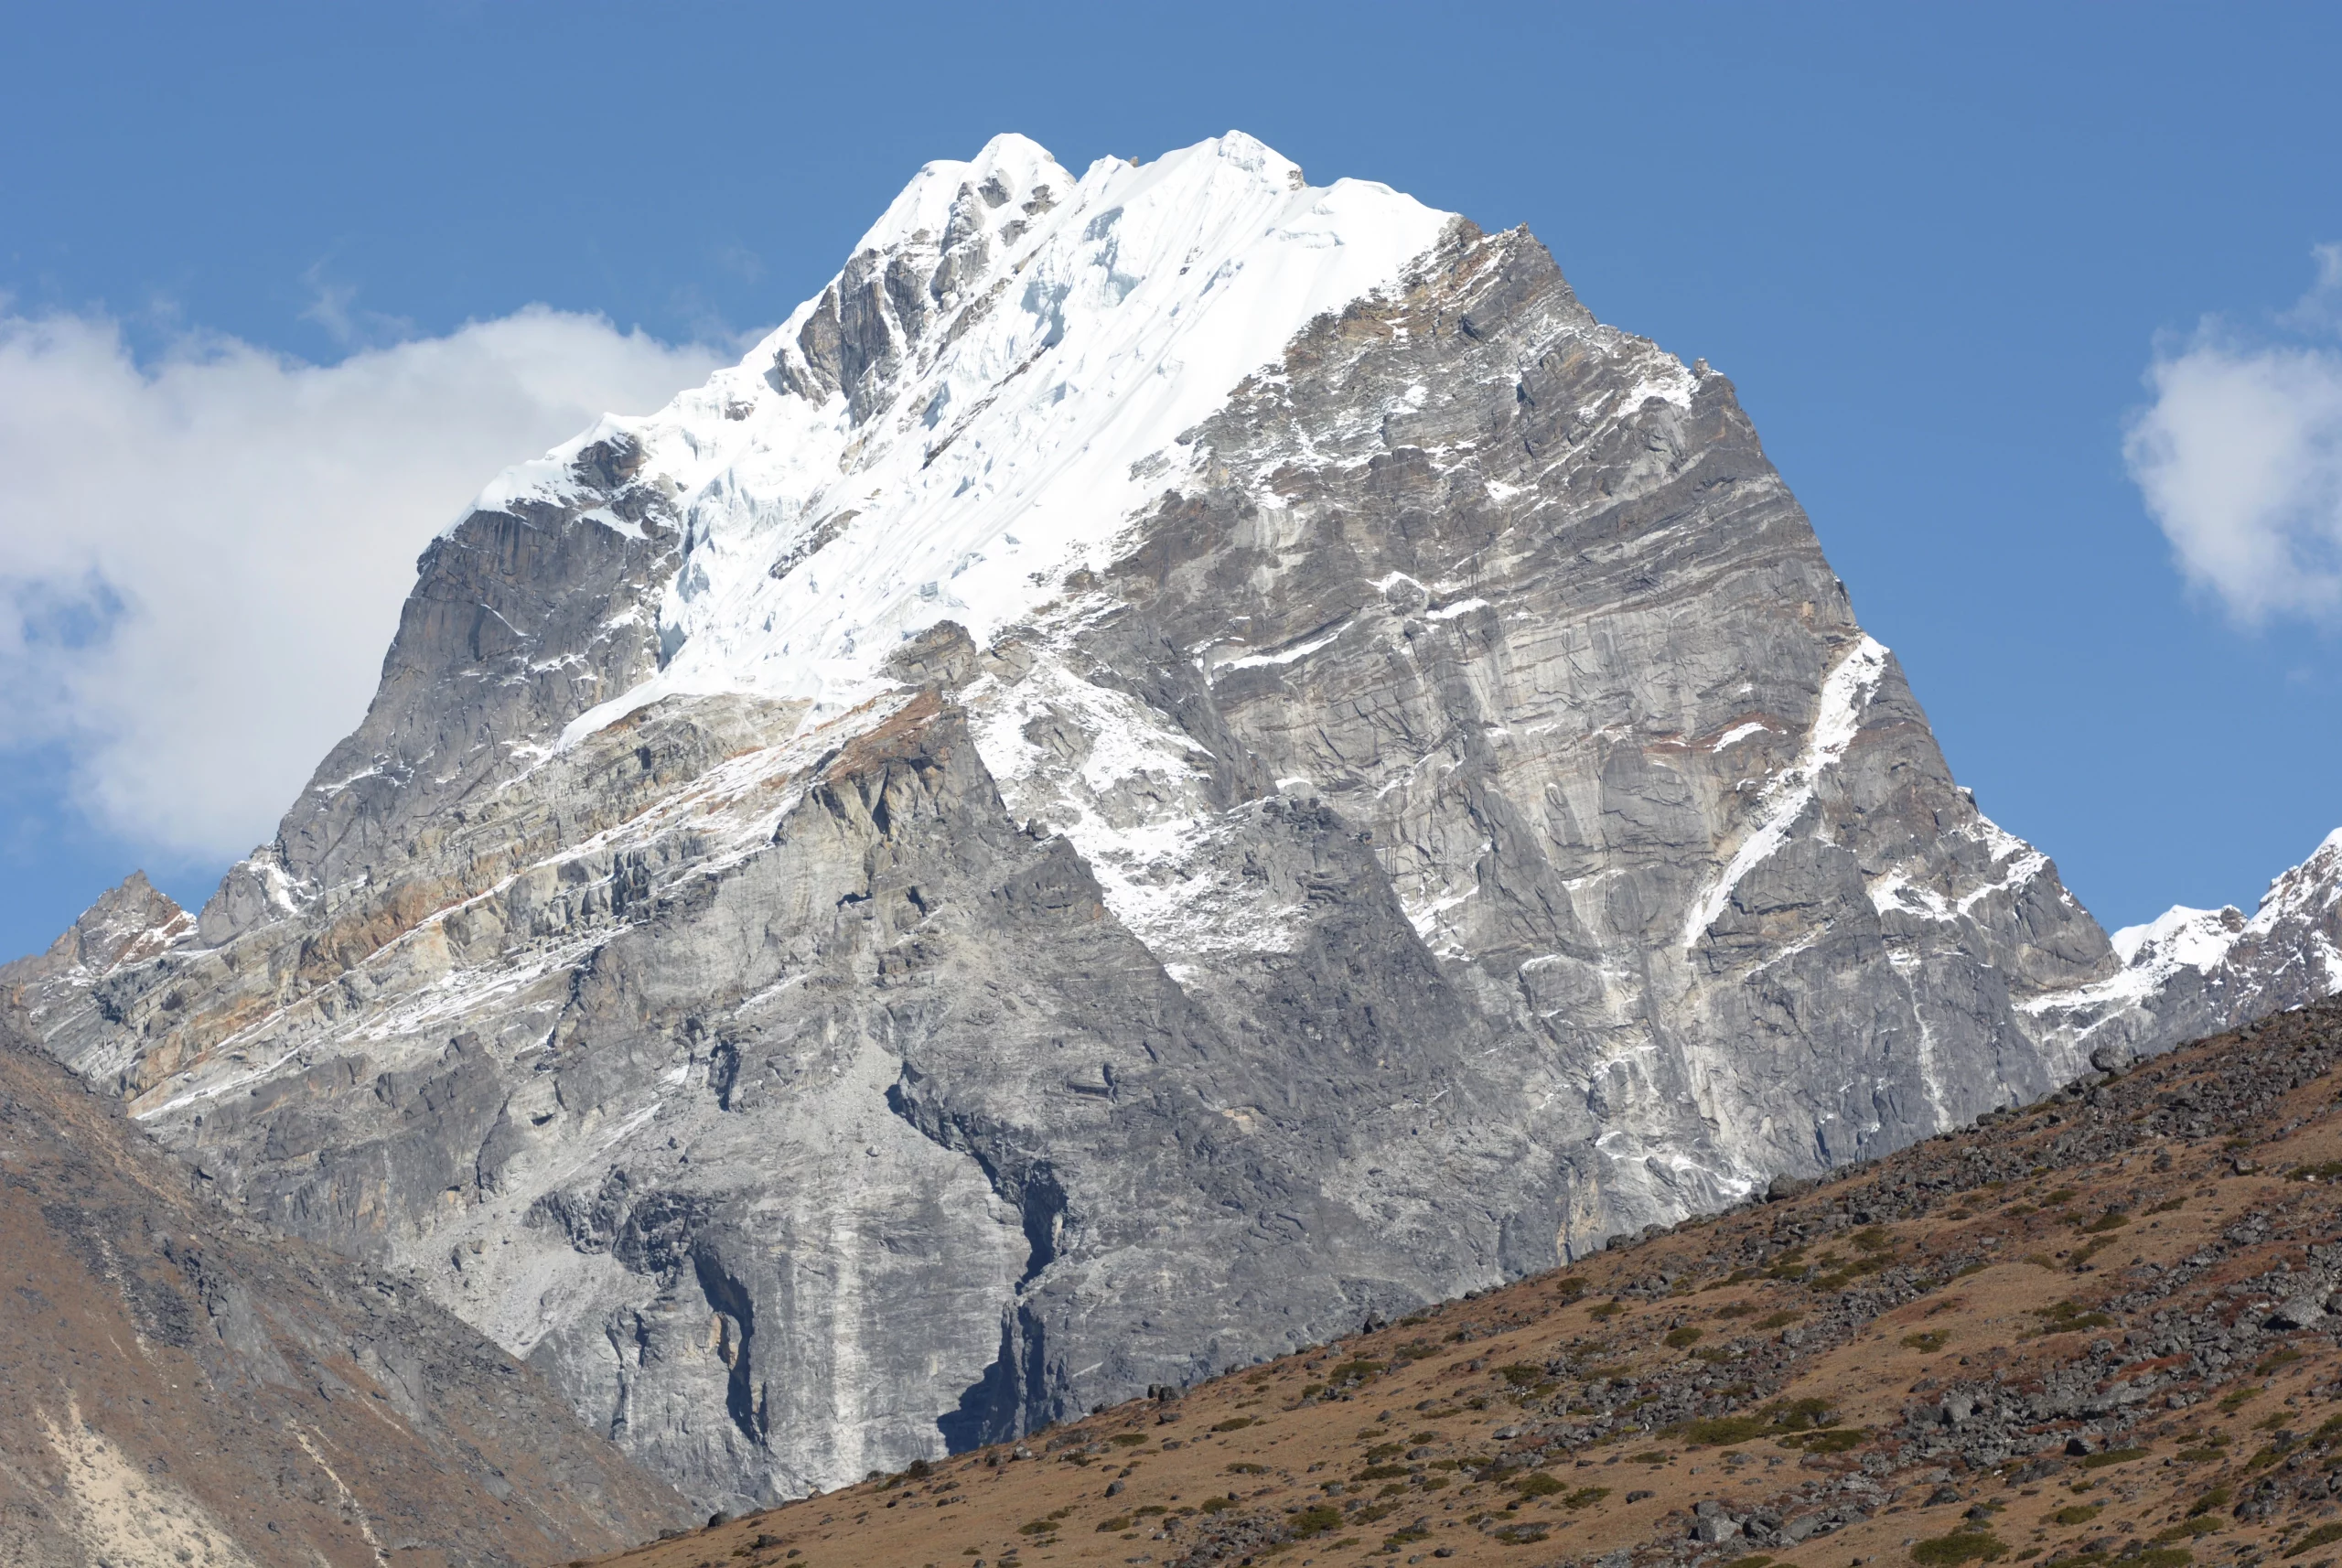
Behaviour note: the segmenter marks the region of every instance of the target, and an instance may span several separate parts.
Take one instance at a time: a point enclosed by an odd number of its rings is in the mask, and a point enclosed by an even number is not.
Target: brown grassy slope
[[[576,1422],[550,1387],[401,1281],[242,1223],[195,1192],[188,1168],[146,1143],[112,1101],[0,1028],[0,1568],[373,1568],[542,1563],[640,1541],[683,1511],[681,1498],[635,1472],[614,1448]]]
[[[1312,1568],[1360,1563],[1774,1563],[1792,1568],[1991,1560],[2155,1567],[2287,1558],[2325,1568],[2342,1554],[2342,1320],[2305,1305],[2342,1272],[2341,1004],[2270,1019],[1846,1174],[1795,1197],[1750,1208],[1158,1401],[1137,1401],[1027,1440],[794,1504],[626,1555],[629,1568],[994,1568],[1004,1563],[1241,1564],[1273,1555]]]

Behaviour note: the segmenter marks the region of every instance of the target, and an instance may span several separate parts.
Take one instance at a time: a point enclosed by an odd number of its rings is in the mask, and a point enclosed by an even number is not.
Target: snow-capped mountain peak
[[[844,269],[739,363],[646,419],[614,419],[489,486],[479,509],[571,497],[578,456],[597,443],[633,443],[672,487],[684,521],[686,558],[659,610],[666,662],[654,679],[577,718],[565,744],[664,695],[739,690],[812,702],[810,723],[886,687],[879,667],[900,641],[945,618],[983,639],[1060,594],[1068,573],[1094,564],[1186,458],[1176,440],[1314,317],[1393,285],[1454,219],[1381,185],[1354,180],[1311,188],[1296,166],[1250,136],[1233,132],[1142,165],[1106,157],[1074,179],[1029,138],[997,136],[972,160],[926,165],[865,236]]]
[[[49,1046],[253,1210],[422,1273],[433,1293],[553,1377],[588,1419],[713,1509],[761,1503],[983,1441],[1501,1277],[2042,1094],[2102,1052],[2156,1048],[2254,997],[2247,947],[2143,991],[2040,852],[1993,826],[1957,787],[1896,660],[1865,632],[1727,381],[1593,317],[1525,230],[1486,234],[1374,184],[1309,187],[1288,161],[1232,134],[1142,166],[1107,158],[1075,177],[1022,137],[919,171],[827,285],[738,363],[648,418],[614,419],[501,480],[426,553],[367,717],[193,922],[134,898],[6,980]],[[2291,987],[2326,972],[2336,878],[2314,865],[2258,970]]]
[[[2150,1048],[2217,1030],[2342,991],[2342,830],[2336,830],[2304,861],[2273,879],[2251,917],[2232,906],[2211,911],[2177,905],[2150,921],[2119,929],[2109,939],[2121,970],[2072,991],[2048,993],[2024,1004],[2036,1016],[2059,1024],[2077,1043],[2073,1054],[2102,1049],[2119,1058],[2127,1050]]]
[[[2151,922],[2119,929],[2110,938],[2116,953],[2132,971],[2159,981],[2182,963],[2208,974],[2226,961],[2240,943],[2265,942],[2295,927],[2303,958],[2322,983],[2320,993],[2342,988],[2342,950],[2323,928],[2342,903],[2342,828],[2329,834],[2304,862],[2274,878],[2250,918],[2232,907],[2212,911],[2176,905]]]
[[[855,244],[853,253],[897,251],[922,232],[935,241],[951,230],[955,212],[972,190],[983,198],[983,206],[997,210],[1015,204],[1013,199],[1051,190],[1060,199],[1075,181],[1044,146],[1015,132],[994,136],[972,160],[935,160],[923,166]],[[968,216],[982,216],[971,203]],[[1014,222],[1017,214],[1011,212],[1004,221]]]

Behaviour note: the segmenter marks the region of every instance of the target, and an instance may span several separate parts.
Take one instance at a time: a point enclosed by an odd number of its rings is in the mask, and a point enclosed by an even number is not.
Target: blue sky
[[[2325,520],[2342,515],[2331,413],[2342,263],[2321,295],[2317,248],[2342,239],[2342,124],[2332,113],[2342,10],[2326,8],[1183,5],[1179,7],[415,5],[10,7],[11,91],[0,99],[0,551],[9,695],[0,701],[0,950],[35,949],[134,865],[195,903],[359,711],[415,547],[493,470],[584,424],[597,398],[653,402],[817,287],[917,165],[1022,130],[1075,168],[1106,153],[1145,156],[1239,126],[1327,177],[1380,179],[1492,228],[1528,222],[1597,314],[1730,374],[1873,632],[1899,653],[1956,773],[2002,824],[2043,847],[2110,929],[2177,903],[2244,905],[2342,821],[2342,655]],[[2230,501],[2285,460],[2294,502],[2271,502],[2292,553],[2240,556]],[[292,432],[349,480],[349,504],[294,503],[263,474]],[[2192,580],[2141,492],[2141,474],[2191,548]],[[2276,457],[2252,456],[2272,420],[2296,436]]]

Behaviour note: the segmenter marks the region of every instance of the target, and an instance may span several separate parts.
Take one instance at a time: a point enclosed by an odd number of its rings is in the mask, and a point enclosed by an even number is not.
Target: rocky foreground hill
[[[683,1502],[576,1420],[554,1390],[403,1280],[252,1225],[192,1187],[204,1185],[126,1122],[121,1112],[11,1033],[0,1043],[0,1568],[469,1568],[543,1563],[636,1542],[677,1521]]]
[[[2337,974],[2335,855],[2265,931],[2186,927],[2119,952],[2038,851],[1999,829],[1956,784],[1893,655],[1867,634],[1724,376],[1596,319],[1525,230],[1494,234],[1366,181],[1327,185],[1235,134],[1141,166],[1107,158],[1077,177],[1021,137],[920,171],[825,287],[739,363],[652,416],[612,420],[498,480],[424,554],[371,707],[262,845],[194,916],[129,885],[5,981],[41,1042],[255,1216],[356,1257],[413,1269],[436,1300],[540,1370],[595,1428],[707,1508],[766,1502],[989,1441],[1486,1286],[2036,1098],[2077,1072],[2319,993]]]
[[[752,1516],[618,1558],[629,1568],[999,1568],[1092,1563],[1176,1568],[1445,1563],[1598,1568],[1954,1568],[1967,1562],[2143,1568],[2342,1561],[2342,1004],[2326,1004],[2198,1044],[2117,1077],[2090,1073],[2041,1102],[1815,1183],[1781,1182],[1768,1199],[1608,1249],[1586,1261],[1182,1391],[1170,1389],[1047,1432]]]

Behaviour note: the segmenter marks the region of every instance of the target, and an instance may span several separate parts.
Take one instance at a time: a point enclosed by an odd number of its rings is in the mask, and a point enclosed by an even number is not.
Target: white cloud
[[[2281,614],[2326,619],[2342,614],[2342,354],[2322,347],[2244,343],[2209,323],[2181,349],[2159,356],[2147,375],[2155,402],[2133,421],[2124,446],[2130,470],[2188,579],[2212,591],[2236,618],[2251,625]],[[2304,331],[2342,322],[2342,247],[2320,246],[2318,285],[2283,320]]]
[[[2321,244],[2313,248],[2318,275],[2309,293],[2280,319],[2302,330],[2342,329],[2342,242]]]
[[[422,547],[496,471],[569,436],[606,412],[651,409],[716,368],[719,352],[618,331],[604,319],[534,307],[442,336],[360,351],[332,366],[305,365],[233,340],[191,341],[148,368],[136,365],[113,322],[82,317],[0,317],[0,716],[14,744],[63,746],[77,802],[98,823],[154,852],[195,862],[230,858],[266,837],[318,759],[363,714]]]

